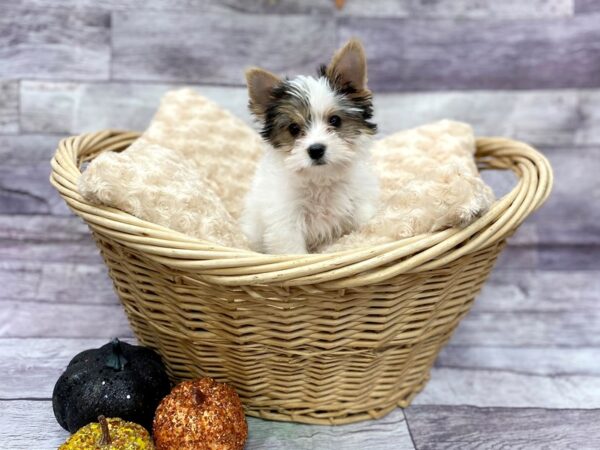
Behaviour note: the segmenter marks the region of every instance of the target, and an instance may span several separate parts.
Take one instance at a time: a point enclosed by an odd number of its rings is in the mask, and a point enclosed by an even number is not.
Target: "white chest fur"
[[[305,237],[306,246],[308,251],[314,251],[321,245],[332,241],[349,232],[357,226],[355,213],[356,207],[356,188],[343,179],[332,184],[324,185],[317,183],[308,183],[300,189],[296,189],[298,211],[301,230]]]
[[[246,200],[246,205],[242,220],[243,229],[253,250],[270,253],[304,253],[317,250],[319,246],[330,242],[364,223],[375,213],[377,194],[377,180],[370,167],[365,161],[351,167],[341,176],[334,179],[315,176],[308,180],[304,177],[296,178],[281,169],[279,164],[272,160],[272,156],[266,155],[258,167],[251,190]]]

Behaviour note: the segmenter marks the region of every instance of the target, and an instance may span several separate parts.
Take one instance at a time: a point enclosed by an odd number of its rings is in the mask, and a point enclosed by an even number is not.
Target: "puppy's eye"
[[[340,127],[342,122],[340,117],[337,115],[333,115],[329,117],[329,124],[336,128]]]
[[[301,129],[299,125],[295,123],[291,123],[288,127],[288,130],[290,134],[294,137],[295,137],[300,133]]]

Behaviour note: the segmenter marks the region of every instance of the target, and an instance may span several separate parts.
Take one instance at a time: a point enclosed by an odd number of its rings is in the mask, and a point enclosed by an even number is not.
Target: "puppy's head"
[[[370,137],[376,132],[376,125],[368,121],[372,116],[372,96],[367,87],[367,70],[364,49],[358,40],[351,40],[336,53],[328,66],[322,66],[317,77],[299,76],[293,79],[282,79],[267,71],[257,68],[249,69],[246,74],[250,100],[249,108],[262,125],[261,134],[281,156],[287,170],[309,176],[334,176],[363,156],[367,150]]]

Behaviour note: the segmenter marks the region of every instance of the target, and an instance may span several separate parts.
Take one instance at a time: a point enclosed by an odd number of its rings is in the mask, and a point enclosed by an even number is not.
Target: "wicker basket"
[[[87,222],[100,249],[138,341],[159,351],[173,380],[207,375],[235,386],[251,416],[315,424],[342,424],[383,416],[397,406],[405,407],[427,382],[431,366],[484,283],[507,237],[549,196],[553,174],[547,160],[530,146],[502,138],[483,138],[477,140],[477,161],[481,169],[512,170],[519,179],[515,189],[496,202],[488,213],[464,230],[452,229],[367,248],[331,254],[291,255],[265,255],[211,244],[144,221],[118,210],[88,204],[76,191],[81,165],[103,151],[122,151],[139,136],[134,132],[104,131],[63,139],[53,159],[51,181],[70,208]]]

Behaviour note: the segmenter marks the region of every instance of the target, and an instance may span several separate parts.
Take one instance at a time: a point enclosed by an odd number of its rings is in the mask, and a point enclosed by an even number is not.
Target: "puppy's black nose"
[[[325,145],[321,144],[311,144],[308,149],[308,153],[311,159],[316,160],[320,160],[318,159],[322,158],[325,153],[326,148]]]

